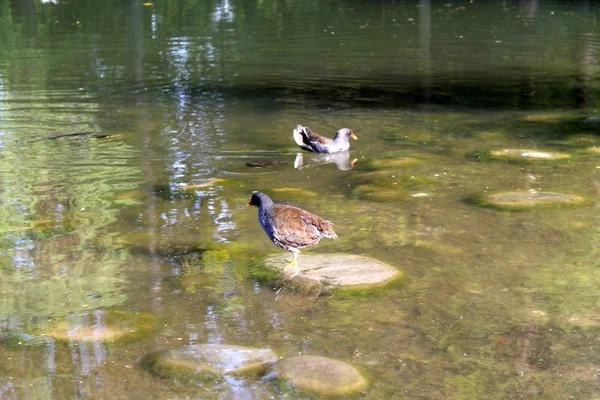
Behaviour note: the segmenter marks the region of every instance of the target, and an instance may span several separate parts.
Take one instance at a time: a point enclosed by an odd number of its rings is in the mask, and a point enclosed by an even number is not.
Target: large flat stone
[[[494,158],[498,158],[513,159],[518,160],[518,159],[541,160],[557,160],[571,158],[569,154],[565,153],[548,151],[544,151],[533,149],[503,149],[501,150],[494,150],[490,151],[490,155]]]
[[[37,334],[52,338],[60,342],[96,342],[119,343],[143,339],[156,331],[158,322],[155,316],[149,313],[112,310],[104,311],[98,310],[89,312],[75,313],[63,318],[56,318],[48,321],[45,326],[36,330]]]
[[[349,364],[336,360],[324,357],[316,356],[296,356],[280,361],[275,368],[278,378],[286,381],[297,388],[323,396],[327,397],[336,396],[358,392],[367,386],[367,382],[357,370]]]
[[[498,208],[515,209],[524,209],[540,207],[549,207],[587,205],[589,201],[582,197],[576,195],[553,192],[544,192],[529,190],[531,191],[515,191],[494,193],[485,195],[482,199],[482,204]]]
[[[278,360],[277,356],[269,349],[251,348],[233,345],[215,344],[200,344],[196,345],[188,345],[162,352],[155,355],[150,362],[150,370],[158,375],[167,377],[214,375],[219,376],[237,374],[259,373]]]
[[[308,285],[311,291],[318,290],[322,293],[334,288],[353,289],[381,286],[391,281],[402,277],[402,273],[394,267],[370,257],[356,255],[338,254],[323,254],[311,255],[299,254],[296,265],[287,265],[292,255],[289,253],[283,253],[279,255],[269,257],[265,260],[265,264],[268,268],[281,271],[287,280],[303,288]]]

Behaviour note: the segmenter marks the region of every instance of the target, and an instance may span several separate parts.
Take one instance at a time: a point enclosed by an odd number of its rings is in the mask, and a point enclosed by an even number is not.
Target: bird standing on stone
[[[358,139],[352,130],[348,128],[342,128],[337,131],[333,139],[321,136],[310,130],[307,126],[297,125],[297,128],[293,130],[293,136],[296,142],[302,149],[313,152],[322,153],[334,153],[348,150],[350,146],[349,138]]]
[[[300,208],[288,205],[280,204],[275,204],[271,198],[265,194],[260,192],[254,192],[248,206],[253,205],[258,207],[258,218],[259,222],[270,239],[274,244],[285,250],[293,252],[293,257],[289,264],[295,264],[297,261],[297,254],[300,253],[300,249],[309,246],[316,245],[322,237],[336,239],[337,235],[333,230],[333,223]]]

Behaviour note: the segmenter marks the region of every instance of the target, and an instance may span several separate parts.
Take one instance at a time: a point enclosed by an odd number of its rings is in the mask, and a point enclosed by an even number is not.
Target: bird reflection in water
[[[333,163],[336,165],[337,169],[342,171],[351,170],[354,166],[357,160],[357,159],[350,160],[350,155],[348,151],[342,151],[344,152],[330,153],[297,153],[294,165],[295,169],[300,169],[318,166]]]

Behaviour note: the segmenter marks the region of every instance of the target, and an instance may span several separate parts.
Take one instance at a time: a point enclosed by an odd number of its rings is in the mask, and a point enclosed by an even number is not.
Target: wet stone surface
[[[511,159],[540,160],[558,160],[570,158],[572,157],[568,154],[559,152],[543,151],[532,149],[504,149],[500,150],[494,150],[490,151],[490,155],[492,158]]]
[[[57,318],[49,321],[46,326],[36,331],[40,335],[53,338],[58,341],[107,342],[113,343],[128,342],[142,339],[153,333],[156,329],[157,320],[152,314],[139,312],[132,312],[117,310],[97,311],[73,314],[63,318]]]
[[[265,264],[268,268],[282,272],[285,280],[291,281],[292,285],[302,288],[310,288],[311,293],[318,289],[322,292],[327,292],[335,288],[346,289],[355,289],[380,286],[402,277],[402,273],[394,267],[369,257],[364,256],[340,254],[299,255],[296,265],[287,265],[291,255],[287,253],[270,257],[265,260]]]
[[[367,382],[363,376],[351,365],[334,359],[318,356],[297,356],[283,360],[277,364],[275,368],[278,378],[286,381],[293,386],[299,389],[319,395],[328,397],[333,396],[338,396],[357,392],[363,389],[367,386]]]
[[[166,377],[215,375],[258,374],[265,371],[270,365],[279,359],[271,349],[252,348],[240,346],[220,344],[200,344],[198,345],[188,345],[155,354],[148,363],[149,369],[157,375]]]
[[[532,190],[530,191],[513,191],[488,194],[481,196],[480,201],[481,205],[499,208],[510,209],[526,209],[540,207],[552,207],[585,205],[590,202],[584,198],[576,195],[554,192],[541,192]]]

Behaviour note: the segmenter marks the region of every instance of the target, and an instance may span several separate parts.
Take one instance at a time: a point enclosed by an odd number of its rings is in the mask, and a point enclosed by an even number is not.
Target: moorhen
[[[302,209],[293,206],[281,204],[275,204],[271,198],[265,194],[260,192],[254,192],[248,206],[253,205],[258,207],[258,216],[259,222],[270,239],[274,244],[285,250],[293,252],[293,257],[289,264],[296,264],[299,249],[309,246],[316,245],[322,237],[336,239],[337,235],[332,229],[333,223]]]
[[[297,125],[297,128],[293,130],[293,136],[296,142],[302,149],[313,152],[322,153],[333,153],[348,150],[350,146],[349,138],[358,139],[352,130],[348,128],[342,128],[337,131],[335,137],[332,139],[318,135],[305,126]]]

